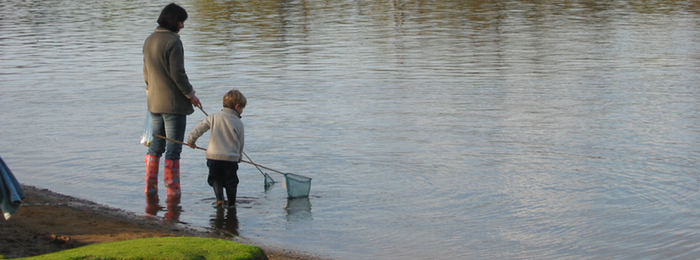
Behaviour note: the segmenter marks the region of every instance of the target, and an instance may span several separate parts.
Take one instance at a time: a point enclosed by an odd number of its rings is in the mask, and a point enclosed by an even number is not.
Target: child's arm
[[[188,143],[191,148],[196,148],[196,144],[197,139],[210,129],[210,122],[209,117],[207,117],[201,122],[195,128],[190,134],[188,138]]]

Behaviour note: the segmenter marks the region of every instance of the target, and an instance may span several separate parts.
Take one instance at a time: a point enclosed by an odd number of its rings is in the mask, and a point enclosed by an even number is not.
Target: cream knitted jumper
[[[244,125],[240,119],[241,117],[238,112],[230,108],[225,107],[219,112],[210,115],[203,120],[190,134],[188,138],[188,143],[193,144],[207,131],[211,129],[210,138],[206,154],[207,159],[227,161],[240,162],[244,145]]]

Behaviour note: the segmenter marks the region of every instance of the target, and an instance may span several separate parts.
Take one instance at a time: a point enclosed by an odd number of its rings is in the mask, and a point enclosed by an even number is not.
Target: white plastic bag
[[[146,111],[146,118],[144,124],[141,140],[140,142],[142,145],[149,146],[151,145],[153,138],[153,129],[151,117],[151,113],[148,111]]]

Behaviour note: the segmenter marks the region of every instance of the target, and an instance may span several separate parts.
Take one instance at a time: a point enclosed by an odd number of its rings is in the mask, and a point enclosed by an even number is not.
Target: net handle
[[[243,162],[254,165],[254,166],[266,169],[284,175],[286,175],[286,173],[258,164],[251,161],[241,160]],[[169,141],[180,144],[189,146],[189,144],[163,136],[155,134],[151,134],[155,137],[156,137]],[[194,148],[206,151],[208,149],[196,146]],[[247,157],[248,157],[245,153],[243,154]]]

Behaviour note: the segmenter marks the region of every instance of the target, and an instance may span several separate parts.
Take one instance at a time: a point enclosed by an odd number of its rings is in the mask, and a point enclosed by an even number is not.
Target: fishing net
[[[264,185],[267,190],[271,185],[273,185],[275,182],[273,178],[266,173],[261,171],[263,173],[264,177]]]
[[[307,177],[300,175],[289,173],[284,173],[285,181],[288,197],[295,198],[308,197],[310,190],[311,182],[312,178]]]

